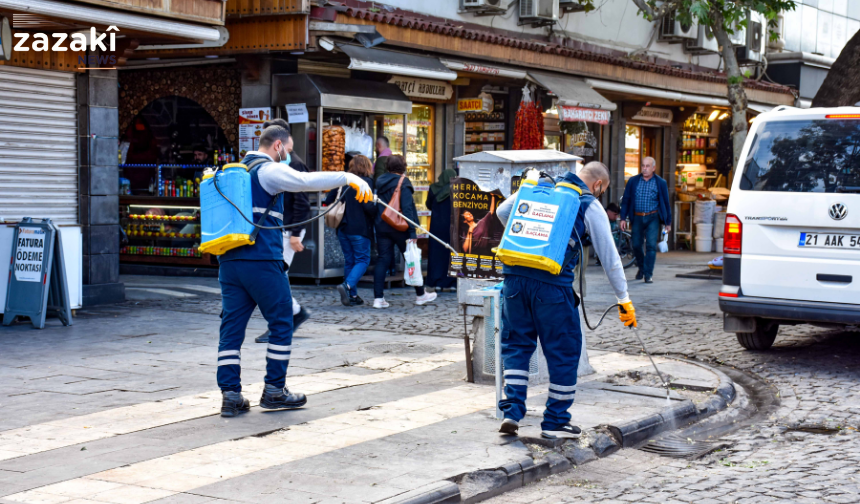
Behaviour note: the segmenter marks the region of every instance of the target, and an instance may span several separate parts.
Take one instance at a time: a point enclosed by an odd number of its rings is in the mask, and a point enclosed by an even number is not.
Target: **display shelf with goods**
[[[494,97],[493,106],[493,111],[489,113],[471,112],[465,114],[465,132],[464,150],[465,154],[493,150],[505,150],[508,139],[506,115],[506,97]]]
[[[126,238],[120,251],[120,258],[122,263],[148,263],[152,264],[208,266],[215,264],[210,254],[201,254],[198,249],[201,240],[200,221],[199,188],[203,170],[214,167],[213,165],[127,164],[120,166],[122,177],[120,181],[120,225]],[[233,158],[228,155],[217,158],[220,162],[227,162]]]

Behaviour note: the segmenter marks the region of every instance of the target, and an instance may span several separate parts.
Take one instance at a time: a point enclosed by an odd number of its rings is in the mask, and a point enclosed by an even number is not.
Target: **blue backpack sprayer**
[[[517,193],[512,214],[509,218],[501,241],[495,252],[502,263],[511,266],[523,266],[545,271],[558,275],[578,252],[581,260],[586,260],[582,239],[575,230],[575,222],[580,206],[580,198],[583,193],[580,188],[565,182],[557,182],[548,174],[531,169]],[[580,295],[583,317],[588,328],[593,331],[597,329],[611,310],[616,307],[624,309],[617,303],[607,308],[595,326],[590,325],[584,303],[584,295]],[[636,327],[634,332],[669,394],[669,386],[642,340]],[[580,292],[583,293],[583,274],[579,274]],[[576,239],[571,238],[571,233],[576,233]]]

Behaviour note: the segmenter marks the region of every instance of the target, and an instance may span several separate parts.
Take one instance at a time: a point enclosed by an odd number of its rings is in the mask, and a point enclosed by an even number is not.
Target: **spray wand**
[[[419,224],[414,222],[396,209],[379,199],[378,195],[374,194],[374,203],[379,203],[396,213],[410,224],[424,232],[447,249],[451,251],[458,258],[459,254],[451,245],[437,237]]]

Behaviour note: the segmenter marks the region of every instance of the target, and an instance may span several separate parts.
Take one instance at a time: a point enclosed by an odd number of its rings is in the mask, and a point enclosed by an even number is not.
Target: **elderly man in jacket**
[[[645,157],[642,163],[641,173],[629,179],[624,191],[621,212],[621,230],[626,230],[628,220],[631,220],[632,241],[636,262],[639,269],[635,279],[639,280],[644,279],[645,283],[652,283],[658,243],[663,228],[668,233],[671,229],[671,212],[667,182],[655,173],[656,161],[651,157]]]

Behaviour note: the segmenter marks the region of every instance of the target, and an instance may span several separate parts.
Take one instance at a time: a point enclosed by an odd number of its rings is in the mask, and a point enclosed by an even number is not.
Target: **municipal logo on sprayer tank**
[[[532,201],[521,201],[517,208],[515,215],[515,217],[523,217],[536,220],[540,220],[546,222],[554,222],[560,206]]]
[[[528,238],[544,241],[548,241],[553,227],[551,224],[546,224],[538,222],[532,222],[521,220],[515,220],[512,224],[511,229],[511,233]]]

